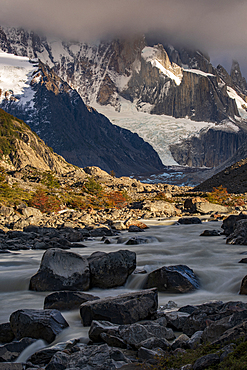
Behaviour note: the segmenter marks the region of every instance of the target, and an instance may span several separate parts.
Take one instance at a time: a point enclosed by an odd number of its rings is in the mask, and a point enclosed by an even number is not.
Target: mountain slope
[[[91,45],[77,42],[64,42],[57,40],[51,40],[22,29],[2,28],[0,34],[0,48],[5,51],[31,58],[38,58],[79,93],[83,100],[114,121],[117,125],[135,132],[154,146],[165,164],[177,164],[195,166],[218,166],[232,156],[245,139],[245,121],[247,117],[247,107],[246,100],[247,84],[242,75],[238,64],[234,61],[230,75],[222,66],[213,67],[208,56],[198,51],[189,50],[148,40],[143,37],[137,37],[126,40],[113,40]],[[126,105],[134,113],[133,117],[123,115]],[[103,165],[101,160],[98,165]]]
[[[0,164],[4,167],[13,170],[19,170],[27,166],[33,167],[43,171],[48,171],[50,170],[58,174],[74,171],[75,167],[67,162],[60,156],[53,152],[53,150],[46,145],[24,122],[0,109]]]
[[[12,58],[7,68],[11,77],[17,84],[13,83],[13,89],[17,88],[17,93],[13,90],[6,90],[2,87],[2,98],[1,107],[8,112],[26,121],[33,130],[51,147],[68,161],[80,167],[95,165],[109,172],[113,170],[117,175],[130,175],[134,173],[151,172],[160,170],[163,166],[157,154],[149,144],[135,134],[111,124],[107,118],[85,105],[78,93],[54,73],[51,69],[40,62],[34,61],[27,67],[27,58],[21,59],[21,61],[26,63],[23,68],[23,74],[19,77],[20,69],[20,56],[16,60],[15,56],[2,53],[4,67],[6,67],[6,58]],[[6,70],[0,68],[1,76],[6,76]],[[8,82],[4,83],[5,88]]]

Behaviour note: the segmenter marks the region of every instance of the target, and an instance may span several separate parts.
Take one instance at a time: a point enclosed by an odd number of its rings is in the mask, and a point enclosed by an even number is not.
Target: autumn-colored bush
[[[42,212],[56,212],[61,209],[60,208],[60,200],[55,196],[51,194],[48,194],[45,190],[41,189],[38,189],[33,195],[29,202],[29,206],[36,208],[37,208]]]
[[[241,206],[245,204],[244,198],[240,195],[230,194],[227,192],[227,188],[224,188],[221,184],[218,188],[214,187],[212,192],[208,193],[206,198],[209,202],[223,205],[228,206]]]

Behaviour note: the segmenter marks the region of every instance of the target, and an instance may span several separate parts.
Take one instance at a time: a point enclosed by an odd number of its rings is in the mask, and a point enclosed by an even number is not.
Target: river
[[[198,304],[214,300],[221,300],[225,302],[230,300],[247,302],[247,296],[239,296],[240,283],[247,272],[247,265],[238,263],[247,253],[247,246],[226,245],[225,236],[205,237],[200,237],[201,232],[206,229],[221,229],[221,222],[204,222],[199,225],[184,225],[168,224],[166,220],[144,220],[151,227],[142,233],[134,233],[122,232],[121,236],[128,238],[134,236],[150,236],[150,243],[126,246],[122,244],[104,244],[99,238],[82,242],[86,247],[71,248],[71,251],[87,256],[96,251],[112,252],[122,249],[127,249],[135,252],[137,256],[137,265],[140,269],[145,268],[148,272],[163,266],[182,264],[189,266],[200,279],[201,288],[190,294],[171,294],[159,293],[159,305],[164,305],[170,300],[175,301],[178,307],[188,304]],[[1,301],[0,322],[7,322],[11,313],[19,309],[29,308],[38,309],[43,308],[44,297],[49,293],[28,291],[30,277],[38,270],[44,251],[27,250],[3,254],[0,255],[0,297]],[[86,341],[88,328],[82,327],[78,310],[62,313],[69,323],[70,327],[66,329],[57,337],[56,342],[80,337]],[[140,274],[130,276],[124,287],[106,290],[94,289],[88,292],[101,297],[112,296],[141,289],[145,275]],[[44,346],[41,340],[36,346]]]

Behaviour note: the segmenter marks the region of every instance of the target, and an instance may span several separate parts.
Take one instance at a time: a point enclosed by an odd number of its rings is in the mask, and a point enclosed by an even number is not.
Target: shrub
[[[45,190],[41,189],[38,189],[33,195],[29,202],[29,206],[36,208],[37,208],[42,212],[57,212],[60,208],[60,201],[56,196],[48,194]]]

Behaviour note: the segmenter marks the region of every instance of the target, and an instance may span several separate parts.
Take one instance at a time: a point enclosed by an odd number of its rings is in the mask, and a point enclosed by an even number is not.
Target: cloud
[[[68,40],[91,41],[112,37],[117,37],[150,32],[159,34],[171,43],[178,43],[206,50],[213,55],[222,55],[226,58],[239,55],[247,65],[245,50],[247,43],[247,29],[246,25],[247,13],[247,1],[241,0],[117,0],[0,0],[1,11],[0,16],[0,25],[23,27],[55,37]]]

